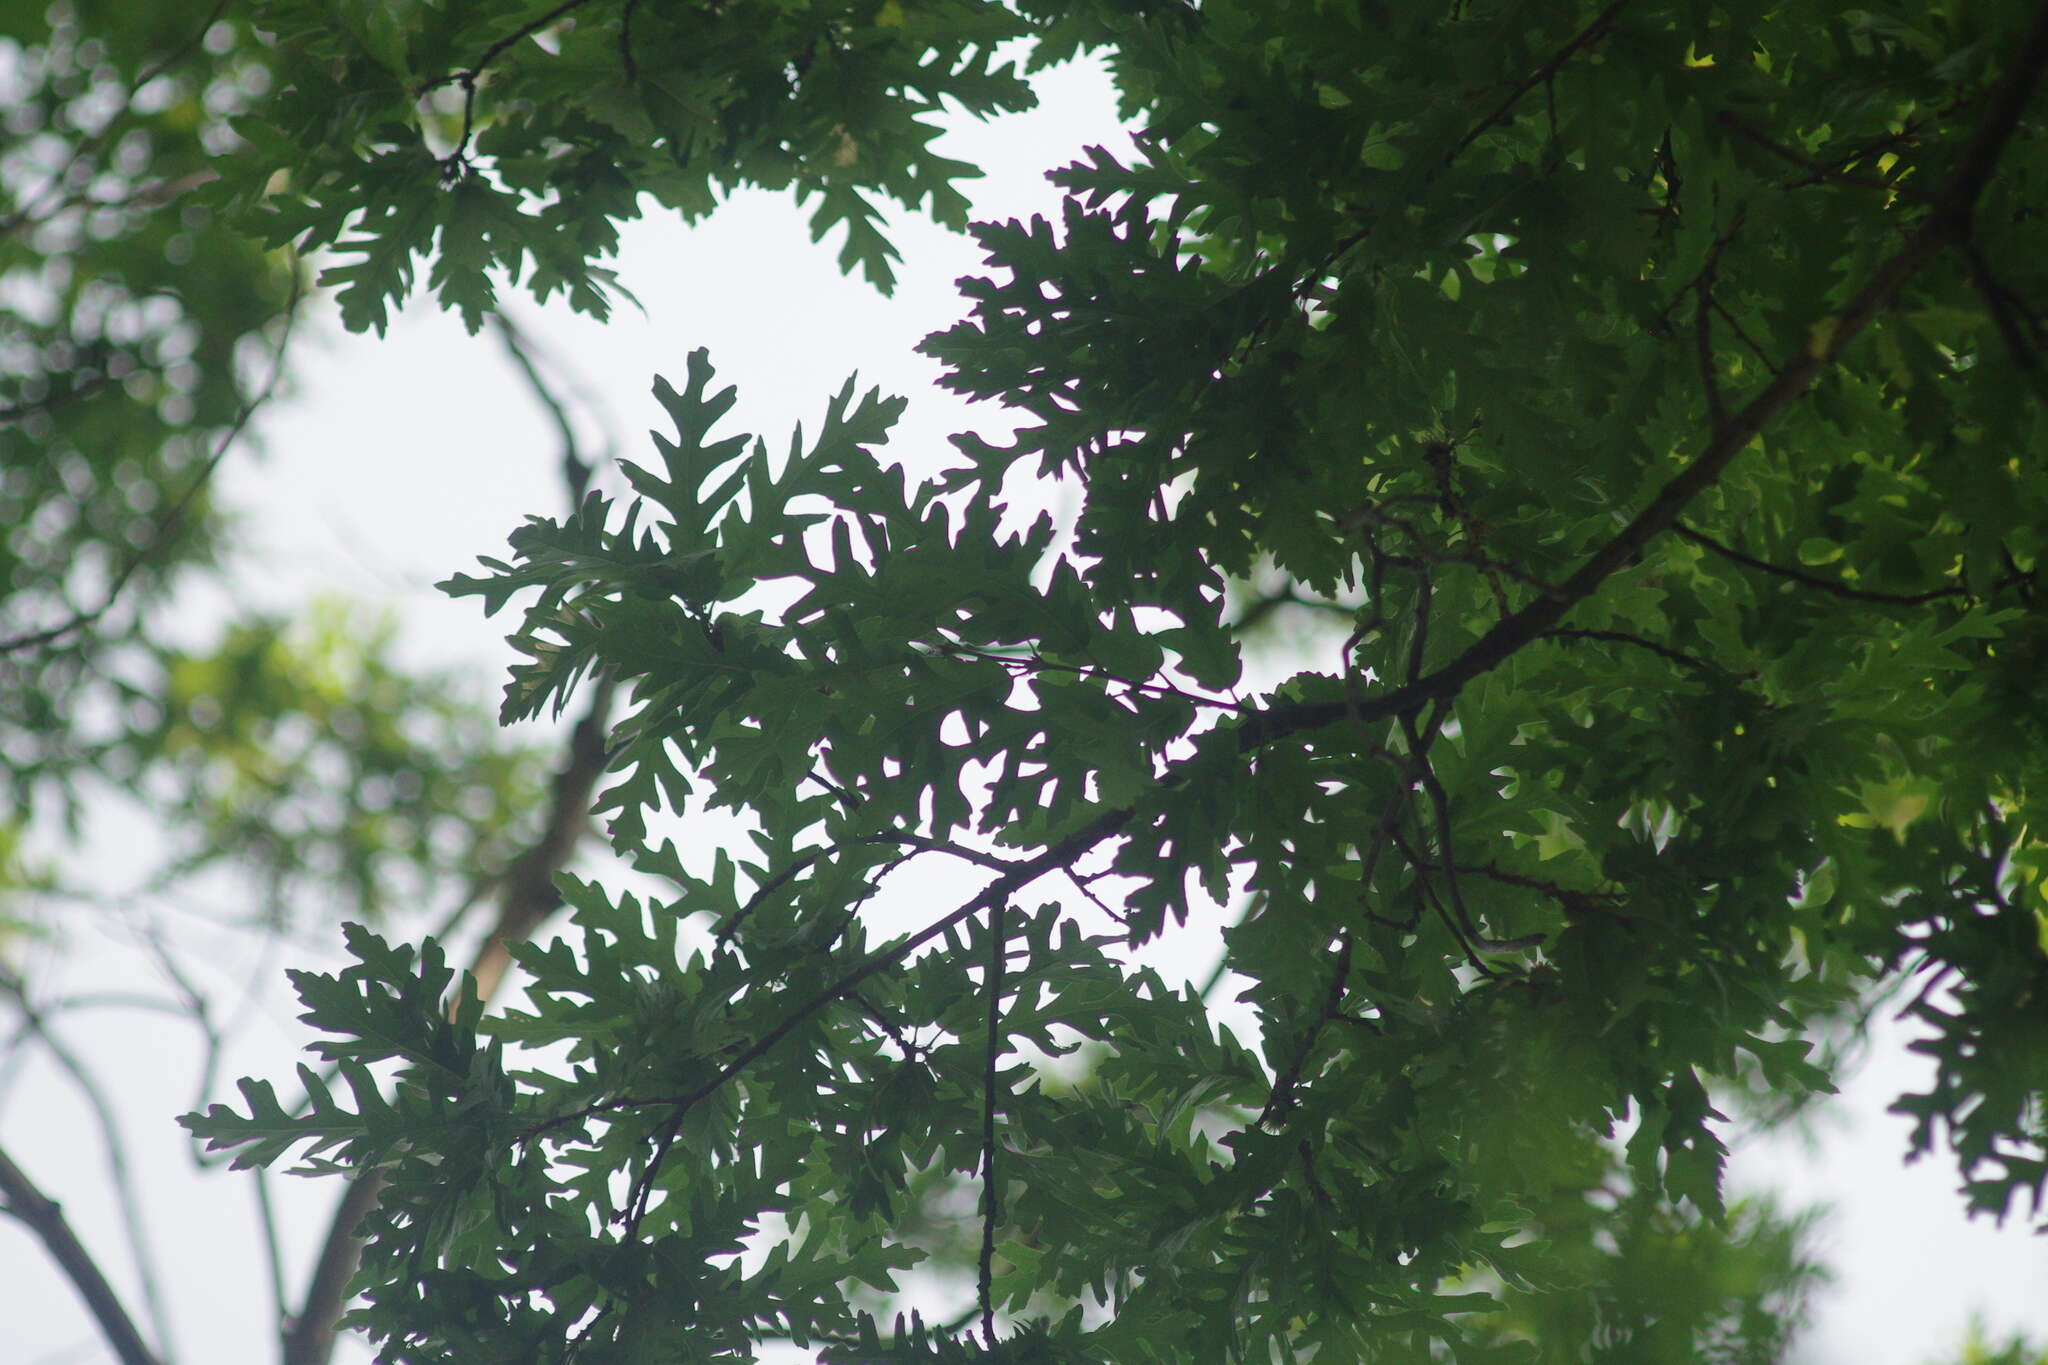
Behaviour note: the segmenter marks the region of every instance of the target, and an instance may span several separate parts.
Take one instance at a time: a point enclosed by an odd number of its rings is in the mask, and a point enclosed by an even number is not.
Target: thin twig
[[[622,68],[628,84],[637,84],[639,74],[637,62],[633,54],[633,23],[639,0],[625,0],[621,13],[621,21],[618,45]]]
[[[1213,698],[1190,692],[1170,684],[1129,679],[1097,666],[1083,666],[1048,660],[1037,654],[1013,655],[948,640],[942,640],[931,647],[941,653],[978,659],[1027,672],[1053,671],[1086,678],[1094,678],[1130,689],[1178,699],[1190,704],[1240,712],[1246,708],[1234,700]]]
[[[71,155],[41,188],[26,198],[18,210],[0,222],[0,237],[5,237],[30,220],[60,210],[63,204],[46,209],[42,201],[53,191],[60,189],[83,160],[105,146],[113,133],[132,112],[135,94],[156,78],[183,62],[196,49],[227,8],[231,0],[218,0],[202,23],[156,62],[140,71],[130,86],[130,93],[120,108],[93,134],[83,135]]]
[[[1543,638],[1568,641],[1585,640],[1629,645],[1655,654],[1675,664],[1709,676],[1725,676],[1727,671],[1708,660],[1630,633],[1617,631],[1570,628],[1559,628],[1546,633]]]
[[[841,844],[825,845],[803,851],[783,868],[762,882],[742,905],[738,907],[713,929],[713,945],[721,946],[730,941],[753,913],[772,895],[821,860],[856,846],[893,845],[909,847],[918,852],[935,852],[953,856],[993,871],[1002,872],[1014,866],[1015,861],[934,838],[907,832],[882,832],[858,837]],[[887,864],[888,871],[900,865],[901,859]]]
[[[1920,199],[1928,197],[1924,192],[1900,183],[1861,176],[1833,166],[1815,161],[1776,141],[1725,109],[1716,116],[1718,122],[1780,158],[1812,173],[1817,181],[1832,181]]]
[[[1775,377],[1779,371],[1779,366],[1750,334],[1737,317],[1717,297],[1709,300],[1714,310],[1767,370]]]
[[[1508,871],[1492,863],[1462,865],[1463,873],[1499,883],[1538,892],[1559,904],[1568,915],[1595,910],[1628,923],[1643,918],[1624,909],[1626,898],[1618,893],[1583,891],[1569,888],[1557,883]],[[1419,872],[1440,871],[1440,865],[1418,856],[1411,856],[1411,863]]]
[[[477,83],[486,70],[507,50],[544,29],[563,16],[589,2],[589,0],[565,0],[560,4],[489,46],[472,66],[428,82],[417,89],[416,94],[422,96],[433,90],[452,84],[458,85],[464,90],[464,105],[461,132],[454,150],[442,160],[445,174],[459,175],[467,163],[467,154],[474,130],[474,106]]]
[[[1712,330],[1712,280],[1716,262],[1710,255],[1706,274],[1698,286],[1699,294],[1695,304],[1695,347],[1710,424],[1716,431],[1726,420],[1727,415],[1713,353]]]
[[[1861,589],[1786,566],[1771,563],[1746,554],[1682,522],[1674,522],[1670,529],[1678,536],[1744,566],[1790,580],[1843,599],[1902,606],[1913,606],[1944,598],[1969,596],[1969,589],[1961,585],[1954,585],[1913,594],[1894,594]]]
[[[1129,925],[1128,916],[1112,907],[1094,892],[1092,885],[1102,874],[1098,873],[1084,877],[1077,874],[1071,867],[1064,871],[1071,884],[1105,916],[1128,929]]]
[[[1293,1106],[1296,1094],[1317,1041],[1327,1024],[1341,1015],[1342,1001],[1347,989],[1353,950],[1352,933],[1347,927],[1338,936],[1336,952],[1321,1009],[1303,1033],[1287,1067],[1277,1076],[1266,1102],[1251,1127],[1256,1130],[1278,1122]]]
[[[1444,159],[1446,164],[1455,160],[1481,136],[1508,115],[1528,91],[1550,80],[1578,51],[1604,36],[1631,0],[1614,0],[1597,17],[1554,54],[1551,59],[1519,83],[1499,105],[1470,129]]]
[[[582,457],[576,435],[565,404],[540,372],[530,344],[523,332],[501,309],[492,315],[492,321],[506,351],[521,373],[530,391],[554,424],[561,443],[561,473],[569,492],[571,507],[581,507],[593,473],[590,463]]]
[[[986,969],[986,1042],[983,1083],[982,1180],[982,1233],[977,1282],[984,1342],[990,1353],[996,1350],[992,1272],[996,1232],[1002,1206],[997,1165],[997,1104],[1000,1056],[1002,1051],[1001,1008],[1004,963],[1007,944],[1005,925],[1006,903],[998,902],[990,910],[990,946]]]
[[[264,1253],[266,1274],[271,1296],[273,1322],[282,1352],[286,1322],[288,1293],[278,1223],[269,1184],[269,1172],[260,1166],[250,1171]]]
[[[743,1049],[707,1081],[688,1093],[641,1097],[622,1096],[593,1102],[531,1126],[519,1135],[520,1142],[529,1144],[548,1134],[603,1113],[650,1107],[667,1107],[682,1115],[723,1088],[818,1012],[843,999],[870,978],[904,960],[920,948],[1010,897],[1036,879],[1068,866],[1107,839],[1119,834],[1136,814],[1128,808],[1108,811],[1036,856],[1011,862],[1008,871],[985,885],[974,897],[931,923],[922,930],[878,951],[804,1002]],[[651,1182],[653,1169],[642,1174],[641,1182]]]
[[[53,390],[38,399],[0,407],[0,424],[13,423],[36,413],[53,410],[67,403],[86,396],[110,382],[110,376],[101,370],[61,391]]]
[[[1226,628],[1234,634],[1242,634],[1251,630],[1280,608],[1291,606],[1322,614],[1334,614],[1345,620],[1351,620],[1356,614],[1355,608],[1336,601],[1303,597],[1290,582],[1285,588],[1272,593],[1264,593],[1246,603],[1236,619],[1226,623]]]

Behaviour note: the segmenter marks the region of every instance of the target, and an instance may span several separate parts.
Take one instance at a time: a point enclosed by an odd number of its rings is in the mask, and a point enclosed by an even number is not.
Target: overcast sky
[[[561,511],[557,437],[489,333],[469,339],[456,321],[420,303],[383,339],[341,336],[327,309],[314,307],[293,347],[297,392],[260,421],[265,453],[234,451],[220,475],[229,503],[244,509],[255,546],[236,577],[238,601],[292,611],[311,595],[339,593],[397,608],[411,658],[474,671],[480,696],[494,690],[510,657],[501,640],[508,626],[434,592],[430,584],[495,552],[525,514]],[[936,367],[911,353],[917,340],[960,316],[952,280],[980,268],[974,244],[899,214],[894,236],[905,257],[893,301],[837,274],[835,242],[815,247],[787,196],[745,195],[696,230],[662,218],[629,229],[620,272],[647,312],[624,306],[608,327],[508,300],[540,343],[585,378],[584,448],[596,453],[609,430],[629,456],[647,455],[645,429],[667,423],[647,391],[655,373],[681,379],[686,353],[701,345],[741,399],[725,429],[763,432],[773,448],[796,420],[811,426],[849,373],[913,400],[891,451],[915,473],[945,454],[945,434],[972,425],[988,433],[1001,419],[935,390]],[[2023,1229],[1966,1224],[1946,1158],[1901,1170],[1907,1124],[1882,1106],[1921,1073],[1890,1031],[1808,1154],[1791,1135],[1738,1149],[1733,1183],[1835,1205],[1825,1238],[1840,1277],[1800,1358],[1811,1365],[1918,1364],[1956,1346],[1973,1311],[1997,1331],[2027,1326],[2048,1340],[2048,1246]],[[274,1354],[245,1178],[198,1178],[170,1117],[192,1104],[193,1041],[180,1030],[128,1012],[78,1015],[66,1037],[80,1054],[105,1060],[137,1147],[137,1172],[184,1361],[264,1361]],[[991,168],[976,197],[982,217],[1050,212],[1057,199],[1041,174],[1090,142],[1120,142],[1106,78],[1084,65],[1045,78],[1043,111],[958,133],[946,153]],[[55,1069],[37,1059],[0,1096],[0,1134],[21,1164],[58,1197],[119,1285],[133,1289],[88,1112]],[[97,1361],[103,1353],[74,1297],[21,1229],[0,1225],[0,1362]],[[70,925],[65,980],[74,989],[161,986],[124,920]],[[281,989],[262,998],[247,1040],[228,1058],[229,1073],[286,1078],[303,1036]],[[291,1282],[298,1284],[332,1192],[308,1181],[273,1181],[296,1238]],[[187,943],[225,990],[251,971],[275,982],[279,968],[241,941]],[[202,592],[182,621],[200,639],[227,602]],[[1211,947],[1189,952],[1183,973],[1205,972]]]

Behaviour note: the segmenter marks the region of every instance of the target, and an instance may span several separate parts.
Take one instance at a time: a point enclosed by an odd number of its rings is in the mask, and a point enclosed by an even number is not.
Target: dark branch
[[[1983,299],[2015,363],[2031,383],[2038,395],[2048,400],[2048,381],[2044,381],[2041,358],[2042,327],[2039,319],[2026,309],[2022,301],[1996,278],[1974,242],[1965,242],[1964,247],[1965,265],[1973,285]]]
[[[306,1291],[304,1307],[285,1329],[281,1365],[323,1365],[330,1357],[340,1317],[347,1303],[347,1287],[359,1262],[362,1244],[356,1229],[377,1204],[386,1185],[380,1171],[370,1170],[358,1174],[348,1185],[330,1223]]]
[[[1356,616],[1356,609],[1339,602],[1302,596],[1291,583],[1277,591],[1263,594],[1249,601],[1236,619],[1227,623],[1227,628],[1238,635],[1254,629],[1282,607],[1295,607],[1323,614],[1333,614],[1348,622]]]
[[[137,1328],[88,1251],[73,1232],[58,1203],[46,1197],[4,1151],[0,1149],[0,1208],[23,1223],[37,1236],[85,1302],[121,1365],[159,1365],[157,1357],[142,1339]]]
[[[37,1037],[55,1065],[69,1077],[99,1126],[108,1178],[119,1205],[125,1236],[139,1282],[143,1304],[158,1339],[167,1346],[171,1339],[169,1320],[144,1219],[144,1202],[139,1196],[120,1119],[99,1077],[52,1027],[51,1008],[30,998],[28,984],[9,969],[0,968],[0,991],[9,996],[22,1019],[23,1032]]]

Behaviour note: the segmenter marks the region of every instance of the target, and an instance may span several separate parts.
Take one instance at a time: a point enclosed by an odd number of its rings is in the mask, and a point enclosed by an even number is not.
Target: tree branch
[[[479,948],[472,967],[479,996],[487,1001],[495,994],[510,964],[510,944],[524,942],[563,902],[554,880],[587,830],[596,785],[607,763],[613,681],[603,676],[596,683],[589,708],[573,729],[565,758],[552,783],[546,825],[540,838],[512,866],[497,919]]]
[[[1342,1002],[1347,991],[1354,946],[1351,931],[1347,929],[1340,933],[1322,1008],[1303,1032],[1288,1066],[1276,1079],[1265,1104],[1250,1126],[1252,1130],[1262,1129],[1271,1124],[1276,1127],[1295,1104],[1295,1096],[1317,1042],[1326,1025],[1341,1015]]]
[[[1555,629],[1564,616],[1674,524],[1687,505],[1715,482],[1733,458],[1797,400],[1894,301],[1907,283],[1945,248],[1968,241],[1972,211],[2048,62],[2048,6],[2042,8],[2008,71],[1989,95],[1991,110],[1963,154],[1956,171],[1925,222],[1844,307],[1810,329],[1808,344],[1786,361],[1775,379],[1710,437],[1696,456],[1661,488],[1645,507],[1552,591],[1499,622],[1466,651],[1434,673],[1370,698],[1269,707],[1237,728],[1240,746],[1247,751],[1351,715],[1366,721],[1407,713],[1433,700],[1447,700],[1469,682],[1501,664],[1533,640]]]
[[[1673,533],[1736,563],[1798,583],[1840,598],[1888,605],[1913,606],[1947,597],[1968,595],[1969,589],[1959,584],[1912,594],[1893,594],[1861,589],[1786,566],[1774,564],[1746,554],[1682,522],[1674,521],[1671,527]]]
[[[997,1167],[997,1136],[999,1064],[1002,1047],[1002,981],[1007,943],[1005,929],[1006,903],[998,903],[990,910],[990,945],[984,986],[988,994],[986,1013],[986,1048],[984,1062],[982,1121],[982,1235],[978,1267],[978,1296],[984,1343],[990,1352],[996,1351],[993,1288],[993,1265],[996,1231],[1003,1207]]]
[[[29,998],[26,984],[9,972],[0,971],[0,990],[11,996],[22,1017],[25,1031],[35,1034],[58,1069],[68,1076],[91,1112],[100,1131],[107,1176],[120,1211],[129,1256],[135,1268],[144,1310],[159,1341],[168,1349],[171,1341],[169,1320],[144,1215],[144,1204],[137,1189],[128,1155],[128,1145],[120,1120],[97,1075],[54,1031],[47,1012]]]
[[[812,1015],[847,996],[861,984],[969,919],[1006,901],[1038,878],[1071,865],[1099,844],[1117,834],[1136,816],[1135,809],[1111,809],[1034,857],[1013,860],[1008,871],[992,879],[976,895],[915,934],[878,951],[799,1006],[743,1050],[707,1082],[686,1094],[648,1097],[620,1097],[592,1103],[533,1126],[520,1135],[520,1142],[530,1143],[549,1133],[602,1113],[633,1108],[670,1107],[680,1116],[719,1090],[771,1050]],[[643,1187],[650,1187],[659,1163],[652,1163],[639,1179]]]
[[[601,677],[588,710],[572,731],[567,753],[552,785],[547,821],[541,836],[510,869],[497,920],[476,952],[470,969],[478,995],[487,1002],[496,992],[510,967],[510,945],[527,939],[562,902],[553,876],[565,866],[587,827],[595,787],[606,761],[613,682]],[[353,1178],[331,1221],[307,1289],[303,1307],[285,1331],[282,1365],[324,1365],[330,1357],[339,1319],[346,1306],[348,1285],[360,1260],[361,1242],[355,1231],[376,1205],[385,1184],[378,1171],[366,1171]]]
[[[522,329],[502,310],[491,315],[502,344],[536,400],[547,414],[555,427],[561,443],[561,473],[568,490],[572,507],[581,507],[594,471],[590,462],[583,457],[566,404],[542,375],[531,344]]]
[[[134,1323],[92,1257],[73,1232],[58,1203],[46,1197],[4,1151],[0,1152],[0,1208],[23,1223],[37,1236],[85,1302],[121,1365],[160,1365],[158,1358],[142,1339]]]

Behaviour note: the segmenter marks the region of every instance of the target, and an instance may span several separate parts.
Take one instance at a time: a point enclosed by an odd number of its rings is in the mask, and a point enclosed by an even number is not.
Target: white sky
[[[423,303],[406,312],[388,339],[345,337],[318,311],[295,343],[296,395],[260,422],[268,453],[234,452],[220,477],[259,545],[236,584],[244,602],[289,609],[316,591],[395,605],[412,657],[474,671],[479,694],[494,693],[509,657],[500,640],[509,626],[433,591],[430,584],[495,552],[525,514],[561,511],[556,435],[488,333],[471,340],[457,322]],[[624,306],[608,327],[512,301],[522,325],[585,377],[630,457],[648,455],[644,430],[667,422],[647,391],[656,372],[680,379],[688,351],[708,345],[721,382],[737,384],[741,400],[726,429],[762,432],[774,449],[795,420],[810,426],[849,373],[913,400],[891,450],[915,471],[946,451],[946,433],[999,420],[933,388],[937,367],[911,353],[916,341],[961,315],[951,281],[981,268],[973,243],[900,216],[893,234],[905,257],[894,301],[838,274],[835,241],[815,247],[786,196],[745,195],[694,231],[663,219],[630,228],[620,270],[647,313]],[[2025,1326],[2048,1339],[2048,1245],[2015,1228],[1966,1223],[1946,1158],[1900,1168],[1907,1125],[1882,1106],[1921,1073],[1889,1031],[1809,1156],[1788,1136],[1738,1148],[1733,1184],[1835,1205],[1825,1238],[1840,1277],[1798,1359],[1808,1365],[1925,1362],[1958,1346],[1972,1312],[1999,1332]],[[177,1343],[185,1362],[272,1359],[265,1283],[245,1178],[196,1175],[172,1116],[190,1106],[195,1044],[184,1029],[153,1016],[110,1009],[71,1016],[64,1033],[76,1053],[106,1063],[135,1147],[136,1176],[163,1269]],[[57,1072],[38,1057],[0,1098],[0,1138],[67,1213],[119,1286],[134,1291],[90,1115]],[[984,218],[1051,212],[1057,199],[1040,174],[1090,142],[1120,143],[1105,77],[1083,65],[1044,78],[1045,110],[957,134],[947,153],[991,168],[976,197]],[[0,1223],[0,1362],[49,1365],[105,1358],[79,1304],[22,1229]],[[83,916],[68,928],[62,979],[71,990],[162,987],[120,919]],[[256,1026],[229,1057],[215,1098],[228,1099],[227,1079],[250,1073],[285,1082],[303,1035],[281,988],[262,996]],[[325,1182],[273,1181],[294,1247],[289,1283],[299,1285],[332,1194]],[[227,993],[252,972],[276,984],[281,963],[254,959],[247,941],[196,937],[183,945]],[[185,617],[198,637],[224,603],[201,594]],[[1184,970],[1205,971],[1212,949],[1201,947]],[[597,430],[584,430],[586,454],[602,447]]]

